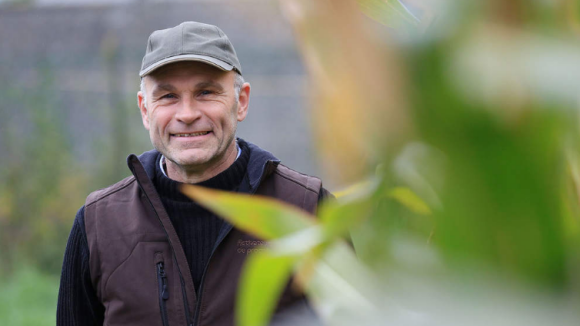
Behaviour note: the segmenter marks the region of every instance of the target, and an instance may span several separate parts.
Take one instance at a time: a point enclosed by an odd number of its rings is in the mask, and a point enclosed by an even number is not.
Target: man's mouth
[[[209,131],[202,131],[204,132],[188,133],[180,133],[172,134],[172,136],[177,137],[193,137],[205,135],[211,132]]]

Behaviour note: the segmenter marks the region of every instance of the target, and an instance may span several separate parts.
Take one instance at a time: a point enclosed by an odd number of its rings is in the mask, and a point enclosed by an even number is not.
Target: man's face
[[[222,70],[200,62],[182,62],[165,66],[145,77],[145,88],[147,103],[143,100],[143,94],[139,92],[138,97],[144,125],[149,132],[151,141],[155,148],[163,154],[169,162],[167,164],[175,164],[179,170],[199,173],[223,164],[236,151],[235,142],[235,134],[238,121],[244,120],[247,113],[249,87],[246,83],[239,94],[239,104],[236,98],[234,86],[235,72]]]

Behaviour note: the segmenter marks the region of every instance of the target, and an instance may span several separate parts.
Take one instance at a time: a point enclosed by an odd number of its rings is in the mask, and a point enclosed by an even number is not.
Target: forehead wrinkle
[[[176,87],[169,83],[160,83],[162,84],[157,84],[155,85],[153,91],[152,89],[152,94],[154,95],[160,92],[167,91],[168,91],[172,92],[176,90]]]
[[[149,75],[144,77],[146,84],[146,88],[152,87],[151,94],[155,97],[165,92],[176,92],[180,90],[182,82],[188,83],[185,79],[189,76],[189,78],[200,79],[196,84],[186,88],[192,87],[191,91],[198,89],[209,88],[213,88],[222,93],[226,88],[224,82],[227,83],[224,79],[222,82],[223,74],[236,74],[232,72],[225,72],[212,67],[212,71],[215,74],[219,74],[221,76],[211,76],[211,73],[203,72],[184,72],[188,69],[176,69],[178,66],[173,66],[168,69],[165,69],[156,73],[155,76]],[[153,85],[151,85],[150,81],[153,81]],[[174,80],[179,85],[175,85]],[[173,72],[177,70],[177,74]]]
[[[221,83],[211,80],[207,80],[209,81],[203,81],[196,84],[196,88],[200,88],[213,87],[221,91],[222,90],[224,89]]]
[[[221,83],[211,80],[205,80],[207,81],[202,81],[195,84],[194,88],[197,89],[209,88],[209,87],[217,89],[219,91],[223,91],[224,89],[223,85]],[[179,89],[177,87],[170,83],[161,83],[156,85],[155,84],[152,94],[155,95],[155,94],[167,91],[170,92],[175,92]]]

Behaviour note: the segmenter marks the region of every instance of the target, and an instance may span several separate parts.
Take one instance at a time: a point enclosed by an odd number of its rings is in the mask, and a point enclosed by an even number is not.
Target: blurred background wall
[[[65,139],[69,144],[76,160],[87,163],[109,159],[110,169],[115,170],[117,176],[129,173],[123,163],[127,153],[143,151],[151,147],[147,134],[141,124],[135,96],[139,86],[138,72],[148,36],[154,30],[171,27],[188,20],[200,21],[220,26],[231,39],[238,53],[246,79],[252,84],[251,104],[249,118],[239,126],[239,135],[272,151],[290,166],[302,171],[315,174],[316,170],[311,151],[309,126],[305,116],[305,82],[304,73],[289,26],[282,17],[275,1],[70,1],[39,0],[36,5],[10,5],[6,3],[0,9],[0,78],[2,82],[2,130],[9,125],[19,125],[13,136],[31,134],[26,117],[32,107],[24,98],[46,96],[38,99],[43,104],[53,106]],[[3,137],[2,150],[6,149],[7,139]],[[2,165],[11,158],[3,156]]]
[[[130,174],[125,162],[127,155],[152,149],[148,135],[142,125],[136,99],[139,83],[138,73],[149,34],[155,30],[172,27],[184,21],[193,20],[216,25],[223,29],[234,44],[241,62],[245,79],[252,84],[249,116],[239,127],[237,135],[275,153],[286,165],[305,173],[317,174],[307,110],[306,78],[290,27],[281,14],[277,1],[77,1],[5,1],[0,1],[0,247],[0,324],[54,324],[58,279],[67,238],[76,212],[89,192],[113,183]]]

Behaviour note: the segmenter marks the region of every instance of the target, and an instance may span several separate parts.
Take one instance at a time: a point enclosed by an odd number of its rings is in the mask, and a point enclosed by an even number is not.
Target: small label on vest
[[[253,240],[245,240],[241,239],[237,241],[237,253],[247,255],[253,252],[256,252],[264,250],[263,248],[257,248],[255,247],[260,247],[266,245],[266,241],[251,239]]]

